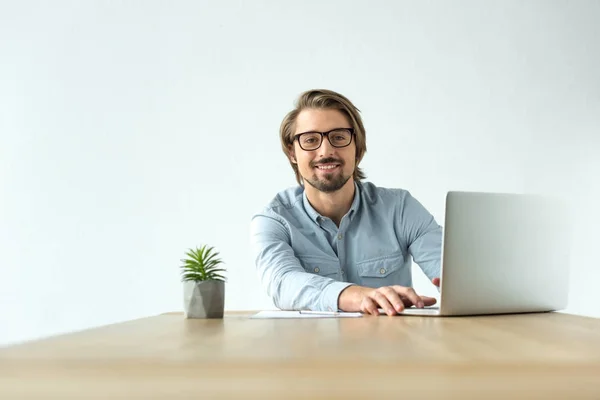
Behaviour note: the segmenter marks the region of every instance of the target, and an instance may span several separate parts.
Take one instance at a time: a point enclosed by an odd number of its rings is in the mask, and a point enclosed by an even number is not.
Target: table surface
[[[300,319],[249,319],[256,312],[230,312],[222,319],[185,319],[181,313],[164,314],[53,337],[0,349],[0,398],[207,398],[402,398],[505,398],[516,394],[532,398],[600,398],[600,319],[555,313],[439,318],[415,316]]]

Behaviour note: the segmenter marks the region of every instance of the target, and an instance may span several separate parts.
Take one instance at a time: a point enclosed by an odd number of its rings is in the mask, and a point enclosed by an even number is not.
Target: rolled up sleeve
[[[285,221],[276,215],[258,214],[251,219],[250,230],[251,246],[258,276],[262,286],[278,308],[284,310],[300,310],[333,311],[338,310],[338,299],[341,292],[352,283],[340,282],[333,279],[306,272],[295,255],[290,243],[290,234]]]

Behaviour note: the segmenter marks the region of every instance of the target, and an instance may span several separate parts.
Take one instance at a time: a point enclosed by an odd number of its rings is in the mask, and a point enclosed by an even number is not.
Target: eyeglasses
[[[314,131],[306,132],[295,135],[294,140],[297,140],[301,148],[306,151],[313,151],[319,149],[323,140],[323,136],[327,136],[330,143],[333,147],[342,148],[350,145],[355,130],[351,128],[337,128],[327,132],[318,132]]]

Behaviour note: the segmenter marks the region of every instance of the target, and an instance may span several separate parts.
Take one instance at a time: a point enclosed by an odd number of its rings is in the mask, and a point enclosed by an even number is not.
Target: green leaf
[[[208,279],[215,280],[225,280],[227,279],[223,276],[218,274],[211,274]]]
[[[223,262],[220,260],[213,260],[209,262],[204,263],[206,264],[205,265],[209,266],[213,266],[221,264]]]
[[[205,280],[203,277],[198,274],[186,274],[182,276],[182,281],[200,281]]]
[[[214,248],[207,245],[202,245],[201,247],[197,247],[194,249],[188,249],[185,253],[187,257],[181,259],[182,265],[180,265],[182,280],[193,280],[197,281],[208,280],[226,280],[223,274],[227,270],[220,265],[223,264],[223,260],[218,258],[219,254]]]
[[[204,259],[205,263],[217,262],[221,262],[222,261],[217,258],[219,254],[219,253],[214,253],[209,255]]]
[[[186,254],[189,258],[196,261],[198,260],[198,256],[196,252],[189,250]]]
[[[216,268],[212,269],[207,269],[206,272],[209,273],[213,273],[226,272],[226,270],[221,268],[218,269]]]

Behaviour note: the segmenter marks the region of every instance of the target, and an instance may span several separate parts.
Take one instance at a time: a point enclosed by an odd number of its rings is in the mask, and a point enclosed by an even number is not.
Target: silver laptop
[[[466,192],[450,191],[447,195],[443,242],[439,306],[422,309],[408,308],[401,314],[414,315],[446,316],[543,312],[561,310],[567,306],[568,299],[571,223],[566,205],[555,199],[534,195]]]

